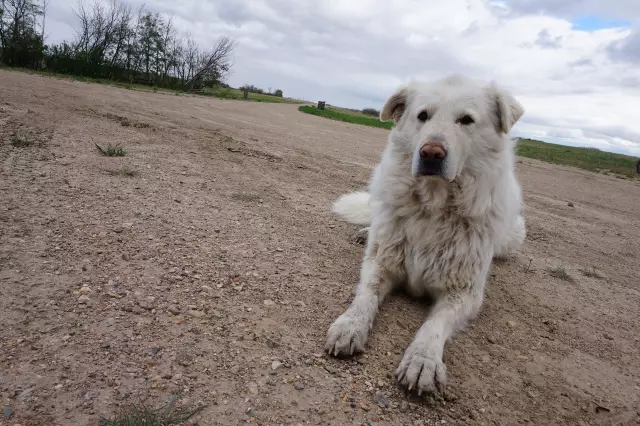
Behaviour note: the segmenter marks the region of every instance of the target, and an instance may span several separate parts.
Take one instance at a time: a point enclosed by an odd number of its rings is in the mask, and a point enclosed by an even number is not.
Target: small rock
[[[8,419],[8,418],[12,417],[13,413],[13,411],[12,407],[8,406],[4,406],[3,410],[3,414],[4,418]]]
[[[79,291],[82,294],[87,294],[91,292],[91,288],[89,286],[85,285],[83,285]]]
[[[180,311],[178,307],[171,305],[173,306],[169,306],[167,309],[171,314],[175,315],[179,315],[180,313]]]
[[[300,391],[304,389],[305,387],[304,383],[300,382],[296,382],[294,385],[294,387],[295,389]]]
[[[610,340],[614,340],[614,337],[607,333],[605,333],[604,336],[605,339]]]
[[[492,344],[496,344],[496,340],[495,338],[491,336],[487,336],[487,341]]]
[[[86,295],[82,295],[77,299],[78,303],[84,304],[88,304],[90,302],[90,298]]]
[[[374,400],[380,407],[387,408],[389,404],[388,401],[388,400],[382,393],[378,392],[377,392],[374,397]]]
[[[201,318],[204,317],[205,313],[201,311],[195,310],[190,310],[189,313],[192,316],[197,318]]]
[[[271,307],[269,306],[274,306],[275,304],[275,302],[271,300],[267,299],[263,301],[264,305],[264,306]]]
[[[507,325],[512,328],[516,327],[516,325],[517,325],[515,321],[507,321]]]
[[[568,206],[570,207],[574,207],[574,203],[572,202],[568,202]]]
[[[152,347],[150,350],[150,351],[152,355],[157,355],[160,351],[161,353],[162,348],[158,347]]]
[[[271,367],[272,371],[276,371],[277,370],[283,366],[283,363],[277,360],[272,362]]]
[[[258,387],[257,383],[253,382],[250,382],[248,385],[248,390],[251,395],[258,395],[259,393]]]

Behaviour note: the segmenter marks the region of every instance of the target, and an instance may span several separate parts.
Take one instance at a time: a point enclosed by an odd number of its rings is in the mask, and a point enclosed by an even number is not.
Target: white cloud
[[[234,35],[238,42],[235,65],[230,81],[234,86],[249,83],[264,87],[281,88],[286,95],[353,107],[379,106],[399,84],[412,78],[436,78],[448,73],[461,72],[481,79],[492,79],[514,92],[528,111],[514,131],[520,134],[577,145],[585,145],[640,155],[640,121],[634,117],[640,98],[640,69],[629,64],[640,59],[640,36],[629,27],[595,29],[577,29],[572,20],[590,15],[589,25],[596,28],[593,16],[607,20],[620,19],[640,23],[640,3],[636,0],[577,0],[560,2],[555,0],[451,0],[447,2],[432,0],[237,0],[199,1],[147,0],[146,7],[173,16],[178,29],[191,32],[201,44],[211,43],[222,34]],[[49,33],[51,41],[71,38],[74,0],[59,0],[50,6]],[[131,0],[134,7],[141,5],[141,0]]]

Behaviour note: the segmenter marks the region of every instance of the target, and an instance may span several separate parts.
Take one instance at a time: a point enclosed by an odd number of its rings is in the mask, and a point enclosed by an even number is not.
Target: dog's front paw
[[[444,392],[444,388],[446,383],[446,366],[442,361],[440,356],[427,345],[414,342],[407,349],[401,362],[396,371],[396,376],[401,385],[405,386],[410,390],[415,389],[420,396],[423,392]]]
[[[325,345],[325,351],[334,356],[343,355],[352,355],[356,352],[363,352],[368,336],[369,328],[365,321],[350,316],[344,313],[334,321],[327,333],[327,337]]]

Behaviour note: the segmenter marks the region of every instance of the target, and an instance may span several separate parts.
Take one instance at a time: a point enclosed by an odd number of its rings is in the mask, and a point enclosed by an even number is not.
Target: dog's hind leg
[[[342,355],[352,355],[356,352],[362,352],[367,341],[380,305],[393,288],[394,279],[382,268],[375,256],[371,256],[373,243],[369,242],[365,256],[362,264],[359,283],[356,287],[355,295],[348,309],[334,321],[327,333],[325,349],[328,353],[335,356]]]

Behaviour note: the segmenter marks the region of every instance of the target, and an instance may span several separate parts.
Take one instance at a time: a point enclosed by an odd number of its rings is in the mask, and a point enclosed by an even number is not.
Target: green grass
[[[535,159],[555,164],[573,166],[590,171],[608,173],[633,178],[638,177],[636,169],[637,158],[620,154],[611,153],[592,148],[580,148],[548,143],[527,139],[522,139],[518,142],[517,153],[520,156]]]
[[[392,122],[383,122],[373,117],[362,114],[358,115],[339,111],[335,108],[327,108],[323,110],[317,108],[313,106],[303,105],[298,108],[298,110],[305,113],[323,117],[334,120],[357,124],[387,129],[391,129],[395,123]]]
[[[66,80],[80,81],[87,83],[102,84],[132,90],[150,92],[161,92],[179,95],[191,93],[197,95],[236,100],[243,100],[243,93],[240,89],[216,87],[218,88],[205,88],[200,91],[192,92],[139,84],[122,82],[106,79],[64,74],[24,68],[0,66],[0,69],[4,69],[10,71],[14,71]],[[248,97],[248,101],[271,103],[301,104],[305,102],[291,98],[271,96],[265,94],[249,93]]]
[[[203,89],[203,95],[224,99],[243,100],[243,91],[238,89],[217,87],[219,88],[207,88]],[[299,100],[291,98],[273,96],[266,94],[253,93],[249,92],[248,95],[248,101],[272,103],[302,104],[303,102]]]
[[[204,408],[203,406],[195,407],[176,407],[176,399],[171,398],[165,405],[158,408],[154,408],[143,403],[137,404],[128,404],[122,407],[118,413],[112,419],[101,418],[100,422],[100,426],[172,426],[182,424],[200,412]]]
[[[104,156],[113,157],[122,157],[126,155],[126,151],[124,149],[119,143],[115,144],[109,143],[106,147],[102,147],[96,143],[95,145],[100,154]]]
[[[21,134],[19,135],[17,134],[10,137],[10,141],[11,145],[18,148],[22,148],[26,147],[31,146],[34,142],[30,136],[25,134]]]

